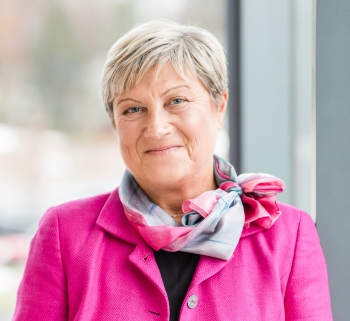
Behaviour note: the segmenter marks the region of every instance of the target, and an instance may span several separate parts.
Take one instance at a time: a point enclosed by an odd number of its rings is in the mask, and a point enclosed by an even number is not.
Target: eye
[[[143,110],[139,107],[133,107],[126,109],[123,113],[124,115],[128,114],[132,114],[141,112]]]
[[[181,98],[174,98],[176,99],[172,99],[171,102],[173,104],[180,104],[184,102],[185,102],[185,100]]]

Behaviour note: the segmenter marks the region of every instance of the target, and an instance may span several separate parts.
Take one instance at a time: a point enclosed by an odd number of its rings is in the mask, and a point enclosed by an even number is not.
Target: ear
[[[227,105],[228,101],[228,91],[226,90],[221,96],[217,107],[218,115],[218,129],[221,129],[223,125],[223,121],[226,110]]]

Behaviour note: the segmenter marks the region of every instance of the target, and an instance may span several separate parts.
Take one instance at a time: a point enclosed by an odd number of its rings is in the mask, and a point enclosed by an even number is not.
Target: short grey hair
[[[209,92],[215,103],[218,103],[221,96],[227,89],[227,71],[226,60],[223,48],[219,42],[208,30],[192,25],[183,25],[167,20],[154,20],[142,24],[133,28],[117,41],[111,48],[108,53],[102,76],[102,93],[104,104],[109,115],[113,120],[113,109],[112,102],[114,98],[130,90],[137,85],[142,78],[152,67],[156,68],[156,75],[164,65],[170,63],[181,77],[186,78],[186,75],[190,74],[198,78]]]

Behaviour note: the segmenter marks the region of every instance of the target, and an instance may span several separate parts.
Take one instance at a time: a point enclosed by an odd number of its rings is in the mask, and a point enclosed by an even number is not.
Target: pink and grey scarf
[[[237,177],[236,173],[232,165],[220,158],[214,155],[214,175],[219,189],[205,192],[194,199],[187,200],[182,204],[183,216],[181,226],[162,209],[151,201],[139,186],[129,171],[125,172],[119,189],[119,193],[127,218],[149,245],[156,251],[160,249],[172,252],[181,251],[205,255],[225,260],[231,257],[239,241],[243,228],[249,228],[251,222],[267,229],[271,227],[281,214],[276,202],[277,193],[283,192],[285,182],[273,176],[265,174],[243,174]]]

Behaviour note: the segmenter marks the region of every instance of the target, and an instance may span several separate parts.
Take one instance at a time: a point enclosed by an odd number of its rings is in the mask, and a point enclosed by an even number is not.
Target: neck
[[[217,187],[214,176],[212,164],[209,172],[204,170],[203,175],[197,175],[182,179],[183,180],[173,183],[169,183],[165,186],[158,184],[149,184],[149,182],[141,182],[137,181],[140,186],[147,195],[151,201],[159,206],[167,213],[172,216],[179,215],[174,217],[175,221],[180,224],[182,219],[182,209],[182,205],[185,200],[195,198],[204,192],[211,190],[215,190]]]

